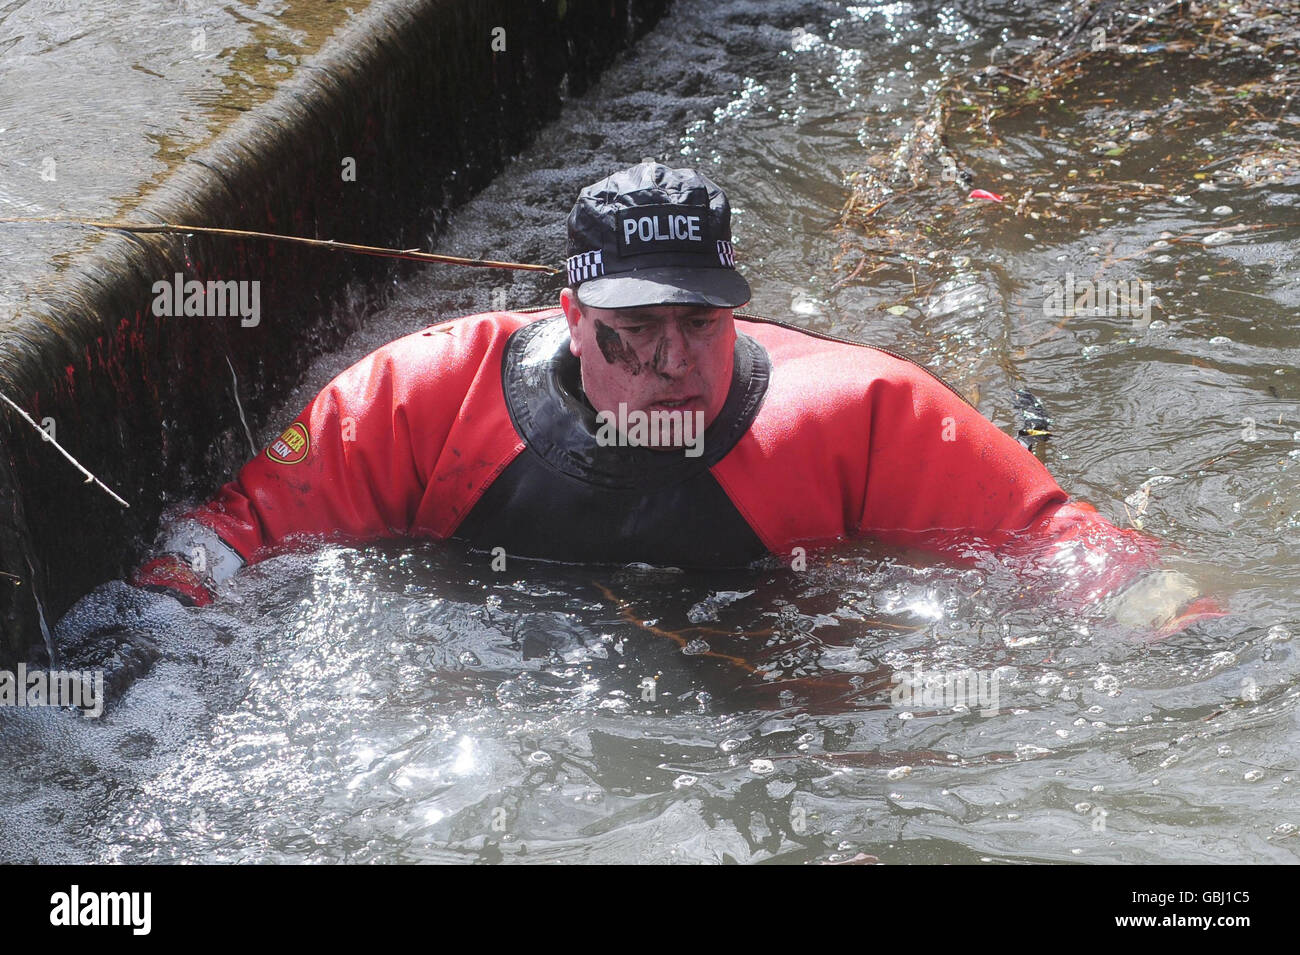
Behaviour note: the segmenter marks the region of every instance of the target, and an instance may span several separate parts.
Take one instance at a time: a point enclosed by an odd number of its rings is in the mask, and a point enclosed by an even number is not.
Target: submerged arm
[[[1162,541],[1138,531],[1116,527],[1087,503],[1071,500],[1041,463],[1029,451],[939,384],[914,378],[905,384],[873,389],[869,470],[860,526],[862,532],[899,543],[949,551],[976,536],[999,554],[1048,569],[1052,582],[1043,595],[1061,607],[1082,612],[1102,609],[1119,625],[1157,637],[1167,636],[1203,617],[1224,615],[1215,601],[1202,595],[1189,575],[1162,566]]]

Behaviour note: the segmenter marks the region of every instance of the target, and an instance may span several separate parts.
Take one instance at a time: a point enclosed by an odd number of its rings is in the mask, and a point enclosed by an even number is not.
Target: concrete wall
[[[233,396],[230,362],[238,378],[240,398],[254,428],[313,356],[337,346],[364,318],[367,309],[340,303],[339,292],[351,282],[375,289],[403,272],[384,260],[256,241],[111,233],[66,270],[53,293],[0,327],[0,389],[37,419],[53,418],[59,442],[132,505],[126,511],[84,479],[51,447],[7,409],[0,420],[0,667],[22,657],[44,661],[37,603],[50,625],[87,589],[128,572],[153,536],[164,504],[213,492],[250,454]],[[375,3],[283,84],[270,100],[230,125],[211,145],[196,153],[125,218],[279,232],[403,248],[421,246],[455,206],[488,182],[537,127],[558,112],[561,93],[579,94],[614,55],[657,19],[668,0],[396,0]],[[155,317],[152,284],[181,272],[187,279],[260,281],[261,322],[246,328],[238,317]],[[356,159],[356,182],[343,181],[343,158]],[[505,51],[490,48],[495,27],[505,28]]]

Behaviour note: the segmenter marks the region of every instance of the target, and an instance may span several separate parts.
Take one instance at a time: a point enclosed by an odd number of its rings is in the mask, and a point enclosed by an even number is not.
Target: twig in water
[[[615,595],[611,589],[597,581],[592,581],[593,585],[599,590],[606,599],[618,606],[619,614],[631,624],[653,635],[669,639],[684,649],[689,643],[680,633],[664,629],[646,622],[637,617],[627,602]],[[721,660],[752,674],[758,673],[758,669],[740,657],[706,650],[697,655]]]
[[[1,391],[0,398],[16,412],[40,434],[43,440],[48,441],[82,473],[86,475],[86,483],[96,483],[110,496],[124,507],[131,506],[83,466],[51,436],[46,432],[20,407],[10,399]]]
[[[243,408],[238,395],[238,382],[235,370],[228,354],[226,360],[232,374],[234,397],[242,424],[249,442],[252,455],[256,456],[258,450],[245,417]]]

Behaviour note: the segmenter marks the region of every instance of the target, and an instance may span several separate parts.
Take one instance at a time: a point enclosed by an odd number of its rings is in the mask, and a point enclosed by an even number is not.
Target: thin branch
[[[233,388],[233,393],[241,421],[243,425],[253,456],[257,455],[258,450],[245,417],[244,410],[240,401],[238,393],[238,381],[234,367],[228,354],[226,360],[232,374]]]
[[[82,473],[86,475],[87,479],[85,483],[96,483],[110,496],[124,507],[129,508],[130,505],[84,467],[52,437],[34,421],[29,414],[7,397],[4,393],[0,391],[0,398],[12,408],[40,434],[43,440],[48,441]]]
[[[234,229],[161,223],[135,223],[115,220],[106,221],[59,217],[38,217],[34,218],[0,218],[0,223],[45,223],[78,225],[93,228],[134,233],[199,234],[280,241],[339,251],[345,251],[374,256],[473,267],[510,269],[558,274],[561,270],[549,266],[458,257],[428,253],[413,249],[401,250],[295,236]]]

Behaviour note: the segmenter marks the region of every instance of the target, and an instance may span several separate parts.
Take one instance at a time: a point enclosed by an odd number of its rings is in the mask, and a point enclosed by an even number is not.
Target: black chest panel
[[[453,535],[485,550],[499,547],[516,556],[585,563],[645,563],[683,567],[740,567],[766,554],[764,546],[709,471],[744,436],[760,407],[770,378],[770,361],[764,349],[749,336],[737,334],[732,382],[723,409],[704,434],[700,457],[689,457],[681,450],[602,446],[597,441],[597,416],[582,394],[579,362],[568,350],[568,327],[562,316],[521,327],[508,341],[501,374],[511,422],[528,446],[487,489]]]

